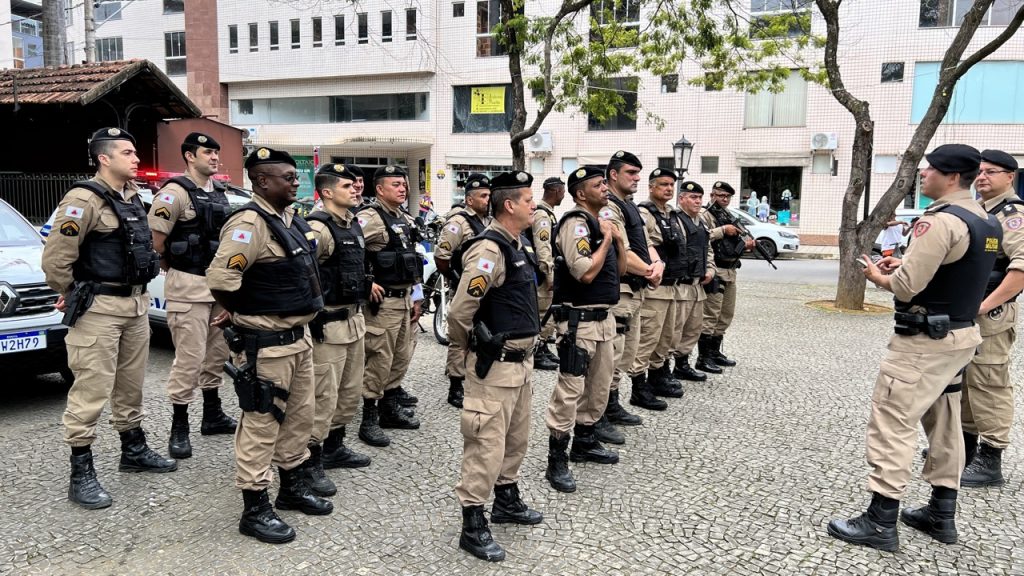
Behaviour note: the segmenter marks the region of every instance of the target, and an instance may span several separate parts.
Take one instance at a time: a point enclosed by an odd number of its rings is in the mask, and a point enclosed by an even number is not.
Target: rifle
[[[772,258],[762,246],[757,241],[746,226],[741,223],[737,218],[713,201],[707,208],[715,216],[717,220],[723,221],[735,227],[739,230],[741,238],[753,241],[754,249],[755,254],[768,263],[773,269],[777,270]]]

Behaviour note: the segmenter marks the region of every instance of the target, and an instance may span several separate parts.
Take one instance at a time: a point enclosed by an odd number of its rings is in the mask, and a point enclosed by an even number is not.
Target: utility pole
[[[65,27],[64,22],[64,4],[62,0],[43,0],[42,6],[43,10],[42,16],[43,30],[43,44],[44,66],[55,67],[64,64]]]
[[[95,34],[94,5],[93,0],[83,0],[85,35],[85,59],[86,63],[91,63],[95,61]]]

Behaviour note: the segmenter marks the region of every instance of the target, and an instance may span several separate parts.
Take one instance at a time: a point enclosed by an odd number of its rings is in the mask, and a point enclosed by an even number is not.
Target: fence
[[[73,182],[90,178],[95,174],[88,173],[0,173],[0,198],[10,204],[30,221],[38,225],[43,224],[49,217]]]

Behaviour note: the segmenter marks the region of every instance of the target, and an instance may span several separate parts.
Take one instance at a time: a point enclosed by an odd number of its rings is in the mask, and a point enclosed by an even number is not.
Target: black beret
[[[566,183],[558,177],[549,177],[543,181],[543,186],[545,189],[555,187],[562,186]]]
[[[679,195],[686,194],[698,194],[703,195],[704,191],[701,185],[695,182],[691,181],[685,181],[680,184],[679,191]]]
[[[182,144],[183,149],[187,146],[194,146],[203,147],[215,150],[220,150],[220,145],[210,136],[197,132],[193,132],[188,134]]]
[[[720,190],[729,194],[730,195],[734,195],[735,191],[731,185],[726,182],[722,181],[718,181],[713,185],[713,189]]]
[[[274,150],[266,147],[260,147],[253,151],[247,158],[244,164],[244,169],[249,170],[256,166],[264,164],[287,164],[296,168],[296,163],[290,154],[286,152]]]
[[[339,178],[355,181],[356,177],[344,164],[325,164],[318,169],[317,174],[325,174]]]
[[[394,165],[386,165],[378,168],[375,172],[373,178],[375,180],[387,177],[406,177],[407,173],[401,167]]]
[[[485,175],[478,173],[470,173],[465,181],[464,188],[466,192],[482,188],[491,189],[491,180]]]
[[[981,161],[996,165],[1011,171],[1017,171],[1019,167],[1018,163],[1013,156],[1005,152],[998,150],[985,150],[981,152]]]
[[[490,180],[490,189],[493,191],[512,188],[512,189],[528,187],[532,187],[533,178],[530,173],[523,171],[514,171],[510,172],[502,172]]]
[[[637,168],[642,169],[643,167],[638,158],[633,154],[627,151],[619,150],[613,154],[609,161],[609,164],[613,162],[619,162],[634,166]]]
[[[926,159],[931,167],[945,174],[974,172],[978,170],[981,159],[981,155],[978,150],[970,146],[961,144],[946,144],[938,147],[929,154],[926,154]]]
[[[665,177],[671,178],[673,182],[677,181],[678,177],[674,170],[665,169],[661,168],[657,168],[651,172],[649,176],[649,181],[652,181],[658,178]]]
[[[597,177],[605,178],[605,172],[603,167],[589,165],[585,165],[572,172],[568,178],[568,185],[570,188],[578,183]]]
[[[114,127],[110,127],[108,128],[101,128],[93,133],[90,139],[90,144],[103,141],[126,140],[130,142],[134,145],[136,144],[135,138],[125,130]]]
[[[360,178],[364,177],[364,173],[362,169],[358,166],[353,164],[345,164],[344,166],[347,172],[351,174],[356,178]]]

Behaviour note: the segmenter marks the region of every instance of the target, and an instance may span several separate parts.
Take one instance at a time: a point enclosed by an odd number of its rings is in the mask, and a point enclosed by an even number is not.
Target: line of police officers
[[[69,499],[87,508],[105,508],[113,501],[97,480],[90,450],[102,405],[110,400],[113,426],[121,433],[123,471],[170,472],[178,465],[149,449],[142,428],[142,385],[149,338],[146,283],[167,269],[168,320],[177,353],[167,384],[173,412],[169,451],[177,459],[191,457],[187,408],[199,387],[204,396],[203,434],[235,433],[236,480],[245,501],[239,531],[265,542],[289,542],[296,534],[275,512],[266,493],[277,465],[282,479],[275,507],[329,515],[336,488],[323,469],[368,466],[370,459],[344,446],[345,430],[363,399],[359,439],[378,447],[391,443],[382,428],[416,429],[415,400],[401,386],[412,355],[422,272],[412,220],[401,208],[409,183],[400,167],[384,166],[372,176],[378,203],[360,207],[364,176],[355,165],[327,164],[315,176],[324,207],[304,220],[291,209],[299,183],[294,161],[287,153],[260,147],[244,163],[255,193],[252,201],[230,215],[226,197],[210,177],[217,171],[217,143],[207,135],[191,133],[181,147],[187,171],[158,191],[147,218],[132,181],[138,163],[131,135],[114,127],[98,131],[89,143],[98,176],[75,185],[61,201],[43,267],[67,314],[69,364],[76,377],[64,416],[65,438],[72,449]],[[460,546],[484,560],[501,560],[505,553],[492,537],[482,508],[495,490],[491,522],[540,523],[543,516],[522,502],[517,482],[528,439],[533,366],[544,358],[560,370],[544,419],[550,433],[546,477],[554,489],[569,493],[577,488],[567,461],[615,464],[620,457],[601,442],[624,443],[624,435],[611,424],[639,425],[642,421],[619,404],[618,383],[626,373],[632,382],[630,404],[655,411],[668,407],[658,396],[682,397],[679,379],[705,380],[687,361],[696,343],[699,366],[712,373],[735,363],[721,354],[721,339],[732,318],[739,255],[749,247],[722,209],[735,191],[725,182],[716,182],[710,207],[702,210],[703,189],[661,168],[649,172],[649,201],[637,206],[632,200],[642,167],[635,155],[619,150],[605,167],[585,166],[571,173],[566,187],[576,206],[556,222],[553,213],[565,193],[560,179],[546,180],[540,211],[532,199],[532,176],[524,171],[468,178],[467,209],[454,214],[439,241],[439,269],[458,283],[449,314],[449,403],[462,406],[463,464],[456,494],[464,510]],[[949,431],[959,426],[957,390],[945,388],[973,352],[974,285],[969,302],[948,285],[994,268],[998,272],[981,309],[992,324],[966,378],[971,398],[963,429],[980,431],[981,449],[973,471],[984,485],[1002,482],[998,466],[1012,416],[1012,390],[1005,378],[1017,294],[1024,285],[1024,242],[999,243],[999,226],[975,217],[985,212],[955,187],[973,180],[968,152],[940,147],[929,158],[926,192],[939,200],[915,229],[915,245],[903,262],[885,260],[865,274],[897,294],[897,329],[916,330],[913,343],[894,347],[880,377],[868,442],[876,500],[862,518],[828,526],[834,536],[883,548],[892,548],[891,504],[906,483],[887,463],[909,458],[905,414],[893,413],[895,385],[909,379],[896,369],[902,352],[912,352],[914,373],[943,399],[941,411],[904,385],[903,396],[928,429],[933,449],[925,468],[938,486],[929,509],[904,511],[904,521],[948,542],[952,516],[947,489],[955,493],[961,468]],[[1023,219],[1012,196],[1013,157],[987,150],[979,187],[988,208],[1016,240]],[[220,364],[232,377],[243,414],[237,423],[222,412],[218,393]],[[936,354],[932,322],[945,311],[949,345]],[[548,351],[544,326],[550,314],[558,335],[557,356]],[[929,255],[938,269],[917,263]],[[933,371],[919,359],[933,356]],[[873,449],[873,437],[890,443]]]

